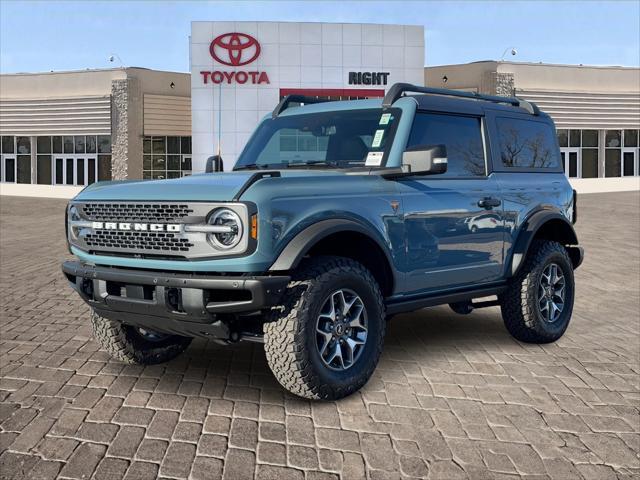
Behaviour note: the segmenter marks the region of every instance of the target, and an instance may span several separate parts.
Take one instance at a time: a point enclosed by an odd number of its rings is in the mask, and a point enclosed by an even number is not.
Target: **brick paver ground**
[[[577,232],[587,251],[585,263],[577,273],[578,292],[573,320],[565,336],[555,344],[541,346],[520,344],[505,332],[497,307],[459,316],[442,306],[395,318],[390,327],[383,356],[371,382],[360,392],[336,403],[313,403],[290,396],[279,387],[267,368],[262,346],[250,343],[225,348],[197,339],[182,357],[168,364],[150,367],[128,366],[112,360],[92,341],[87,308],[65,283],[58,265],[66,255],[63,237],[63,201],[1,197],[1,277],[0,477],[5,478],[217,478],[310,479],[455,478],[580,478],[589,479],[638,478],[640,442],[640,255],[640,194],[632,193],[581,196]]]

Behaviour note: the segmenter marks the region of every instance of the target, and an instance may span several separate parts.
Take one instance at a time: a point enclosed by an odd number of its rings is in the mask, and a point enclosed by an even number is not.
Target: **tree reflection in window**
[[[442,176],[455,177],[482,176],[486,175],[484,149],[482,139],[480,119],[476,117],[426,113],[419,112],[415,117],[407,147],[422,145],[445,145],[447,150],[448,164],[447,170]]]
[[[516,119],[498,118],[497,123],[500,140],[502,162],[504,167],[531,168],[555,168],[559,167],[557,140],[550,125],[545,123]]]

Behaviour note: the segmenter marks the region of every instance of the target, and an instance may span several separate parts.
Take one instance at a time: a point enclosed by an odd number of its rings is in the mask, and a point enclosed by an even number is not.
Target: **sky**
[[[640,66],[640,0],[605,2],[591,1],[569,2],[506,1],[502,2],[467,1],[449,2],[436,1],[406,2],[387,0],[383,2],[316,1],[258,2],[237,0],[233,2],[164,2],[152,1],[114,2],[64,1],[35,2],[0,0],[0,73],[6,73],[115,67],[120,65],[108,62],[109,54],[116,53],[124,65],[185,72],[189,70],[188,40],[191,20],[297,21],[418,24],[425,27],[425,66],[471,62],[488,59],[499,60],[507,48],[506,60],[549,63]],[[516,47],[517,55],[510,56],[510,47]]]

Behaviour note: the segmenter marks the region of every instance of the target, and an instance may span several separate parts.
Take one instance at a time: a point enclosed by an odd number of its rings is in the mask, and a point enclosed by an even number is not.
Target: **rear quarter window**
[[[560,166],[560,161],[556,135],[553,128],[549,123],[513,118],[500,117],[496,119],[500,148],[501,164],[505,168],[557,170]]]

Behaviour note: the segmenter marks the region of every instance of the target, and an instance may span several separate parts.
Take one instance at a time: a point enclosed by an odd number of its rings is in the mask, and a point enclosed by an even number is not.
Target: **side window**
[[[467,176],[482,176],[486,175],[484,150],[481,131],[481,123],[479,118],[442,114],[422,113],[418,112],[415,117],[407,147],[422,145],[435,145],[442,144],[446,146],[448,161],[447,172],[440,176],[454,177]]]
[[[557,140],[551,125],[545,123],[520,119],[508,118],[496,118],[496,123],[499,137],[502,166],[509,168],[537,168],[550,169],[559,167]]]

